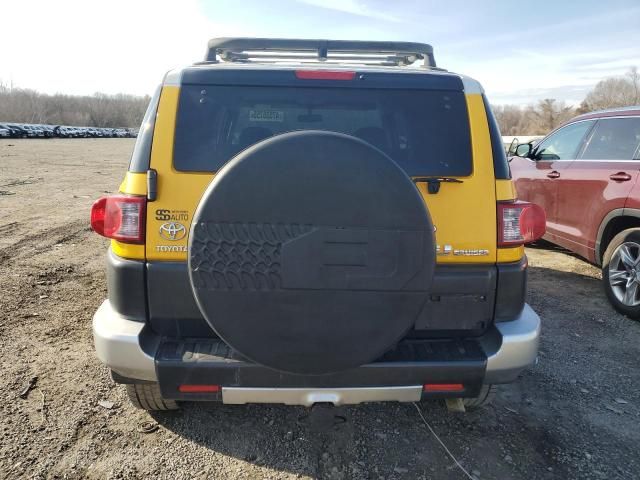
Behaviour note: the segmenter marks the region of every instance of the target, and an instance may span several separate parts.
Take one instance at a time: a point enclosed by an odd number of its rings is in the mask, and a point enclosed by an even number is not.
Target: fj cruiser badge
[[[436,245],[436,253],[439,257],[440,256],[450,255],[452,251],[452,246],[447,244],[441,247],[440,245]]]
[[[161,225],[159,230],[160,236],[167,240],[176,241],[183,239],[186,235],[186,229],[184,225],[180,223],[176,222],[169,222]]]
[[[454,249],[453,254],[456,256],[488,256],[489,254],[489,250],[487,249]]]
[[[489,256],[489,249],[456,249],[451,246],[447,244],[443,246],[439,245],[436,245],[436,255],[441,256],[447,256],[452,254],[452,252],[454,256]]]

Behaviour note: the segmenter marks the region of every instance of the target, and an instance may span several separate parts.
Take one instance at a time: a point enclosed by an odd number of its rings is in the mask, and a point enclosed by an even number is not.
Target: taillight
[[[220,391],[220,386],[212,384],[181,384],[178,388],[179,392],[184,393],[215,393]]]
[[[301,79],[314,80],[354,80],[356,73],[355,71],[339,71],[317,70],[296,70],[295,72],[296,78]]]
[[[464,384],[423,384],[423,392],[460,392],[464,390]]]
[[[93,205],[91,211],[91,228],[100,235],[125,243],[144,243],[145,223],[146,197],[123,195],[113,195],[98,199]]]
[[[546,216],[544,210],[538,205],[526,202],[517,201],[515,202],[499,202],[497,211],[498,219],[498,246],[503,247],[518,246],[536,241],[542,237],[546,230]]]

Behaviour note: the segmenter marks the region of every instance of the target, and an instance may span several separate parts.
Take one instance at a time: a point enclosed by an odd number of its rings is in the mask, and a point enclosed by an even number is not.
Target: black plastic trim
[[[116,256],[110,248],[107,254],[107,285],[108,297],[112,307],[118,314],[128,319],[143,322],[147,320],[147,304],[145,288],[145,263],[142,261],[130,260]]]
[[[616,218],[625,217],[629,217],[640,218],[640,210],[632,208],[622,208],[620,209],[615,209],[608,213],[603,219],[600,224],[597,234],[596,242],[594,247],[595,251],[595,261],[597,265],[601,266],[606,246],[602,246],[603,237],[606,230],[611,221]]]
[[[443,337],[478,336],[483,334],[493,323],[497,273],[495,265],[441,265],[436,267],[433,283],[420,315],[410,336],[419,337]]]
[[[157,171],[154,169],[149,169],[147,172],[147,199],[150,203],[157,199]]]
[[[423,72],[410,73],[374,72],[365,70],[356,73],[356,79],[351,81],[316,80],[298,79],[295,74],[295,68],[288,69],[280,68],[269,69],[262,64],[259,68],[218,68],[190,67],[183,70],[181,85],[229,85],[238,86],[243,85],[264,86],[303,87],[366,88],[393,89],[420,89],[454,91],[463,91],[463,82],[459,76],[440,73],[436,75]]]
[[[423,337],[472,336],[482,335],[494,320],[498,322],[514,320],[523,311],[526,297],[527,260],[525,256],[521,261],[513,263],[481,266],[437,266],[432,292],[426,300],[423,312],[414,330],[407,336],[417,338]],[[143,322],[148,319],[154,333],[169,337],[195,337],[216,338],[215,334],[204,319],[195,301],[189,282],[186,262],[148,262],[124,259],[116,255],[109,249],[107,256],[107,281],[108,297],[115,311],[129,319]]]
[[[525,255],[519,262],[499,264],[497,266],[497,276],[498,278],[496,292],[495,317],[496,322],[510,321],[516,319],[524,309],[526,297],[527,275],[528,260]]]
[[[191,289],[186,262],[149,262],[146,264],[147,282],[146,286],[149,304],[149,313],[150,325],[155,332],[161,335],[175,337],[185,337],[189,336],[202,337],[217,337],[205,320],[196,303]]]
[[[507,321],[515,319],[523,311],[526,294],[526,275],[527,261],[524,257],[520,262],[476,266],[470,265],[448,266],[441,265],[436,267],[431,294],[425,301],[422,313],[414,329],[407,335],[414,338],[481,336],[495,321]],[[188,277],[186,262],[148,262],[146,266],[147,290],[150,326],[155,333],[168,337],[193,337],[216,338],[215,334],[204,319],[195,301]]]
[[[162,86],[158,86],[151,98],[140,127],[130,162],[128,171],[135,173],[145,173],[149,168],[151,151],[157,113]]]
[[[272,370],[244,359],[232,350],[222,340],[190,339],[179,341],[165,338],[156,356],[156,371],[163,397],[180,400],[220,400],[219,394],[185,394],[177,391],[180,384],[215,384],[223,387],[320,388],[391,386],[422,385],[426,383],[462,383],[466,388],[461,392],[456,392],[456,396],[471,397],[478,395],[485,374],[487,357],[479,343],[474,340],[456,340],[452,341],[432,340],[405,340],[377,361],[350,370],[324,375],[299,375]],[[452,396],[445,393],[429,393],[431,398]]]

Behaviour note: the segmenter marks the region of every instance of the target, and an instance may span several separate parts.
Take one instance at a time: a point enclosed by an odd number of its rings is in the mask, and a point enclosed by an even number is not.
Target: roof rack
[[[343,63],[347,62],[369,65],[402,66],[410,65],[420,60],[424,60],[422,67],[436,69],[436,64],[432,46],[428,44],[408,42],[323,40],[251,38],[213,38],[208,43],[208,49],[204,63],[232,62],[245,63],[270,63],[294,60],[303,63]]]

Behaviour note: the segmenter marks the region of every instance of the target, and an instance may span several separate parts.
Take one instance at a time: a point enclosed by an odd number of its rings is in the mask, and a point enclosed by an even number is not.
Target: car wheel
[[[468,398],[464,398],[463,401],[465,408],[469,410],[479,409],[488,405],[491,404],[495,396],[496,386],[492,384],[486,384],[482,386],[479,396]]]
[[[622,231],[612,239],[605,252],[603,259],[602,278],[605,292],[610,302],[616,310],[630,318],[635,319],[640,319],[640,229],[635,228]]]
[[[131,402],[135,407],[149,411],[158,411],[177,410],[179,407],[176,401],[164,399],[161,395],[159,384],[153,383],[151,384],[127,384],[126,387],[127,394]]]

